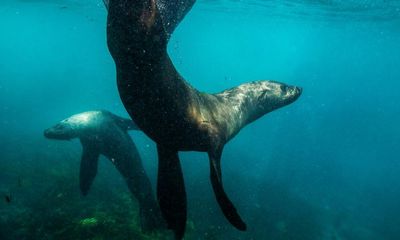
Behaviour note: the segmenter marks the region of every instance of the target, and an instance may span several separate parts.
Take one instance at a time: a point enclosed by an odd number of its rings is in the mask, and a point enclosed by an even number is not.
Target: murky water
[[[400,145],[400,94],[400,2],[379,0],[325,1],[256,1],[204,0],[198,2],[174,33],[169,45],[169,52],[178,70],[194,87],[207,92],[217,92],[251,80],[270,79],[304,87],[302,97],[293,104],[265,116],[242,130],[225,148],[222,164],[224,187],[249,227],[247,232],[238,232],[226,221],[217,205],[210,184],[207,154],[194,152],[181,154],[188,199],[189,220],[186,239],[302,239],[395,240],[400,238],[400,208],[398,202],[400,194],[398,150]],[[48,140],[43,137],[43,130],[72,114],[95,109],[106,109],[127,118],[116,88],[115,67],[106,45],[106,12],[101,1],[56,0],[2,0],[0,7],[0,239],[170,239],[170,233],[145,234],[140,231],[137,203],[132,199],[124,181],[110,161],[101,157],[98,175],[87,198],[79,193],[79,167],[82,149],[79,140],[65,142]],[[157,166],[155,144],[141,132],[129,132],[138,148],[151,181],[155,185]]]

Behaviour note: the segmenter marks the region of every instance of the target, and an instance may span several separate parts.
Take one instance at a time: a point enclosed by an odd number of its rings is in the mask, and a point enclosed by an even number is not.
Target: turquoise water
[[[178,70],[194,86],[202,91],[215,92],[252,80],[271,79],[303,87],[303,94],[294,104],[271,113],[248,126],[226,146],[223,157],[223,177],[225,188],[249,227],[248,232],[238,232],[225,220],[216,203],[209,180],[207,155],[203,153],[181,153],[188,196],[189,220],[188,239],[305,239],[400,240],[399,171],[400,123],[400,2],[392,0],[260,1],[200,0],[175,31],[169,45],[169,52]],[[118,115],[127,116],[116,89],[115,68],[106,45],[106,12],[101,1],[55,0],[1,0],[0,5],[0,191],[0,239],[130,239],[148,239],[138,233],[136,206],[116,169],[105,159],[101,161],[97,178],[88,197],[79,197],[78,176],[81,148],[79,141],[57,142],[44,139],[42,130],[73,114],[94,109],[107,109]],[[142,156],[146,170],[154,185],[157,166],[155,144],[142,133],[132,131],[132,136]],[[83,226],[81,221],[93,218],[100,222],[94,226]],[[12,201],[7,203],[2,195],[12,195]]]

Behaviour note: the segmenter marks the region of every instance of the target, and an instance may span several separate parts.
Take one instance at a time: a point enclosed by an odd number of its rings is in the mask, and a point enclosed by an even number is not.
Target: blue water
[[[222,168],[225,188],[249,227],[248,232],[238,232],[225,220],[216,203],[209,180],[207,155],[202,153],[180,153],[187,188],[191,239],[252,239],[393,240],[400,239],[400,183],[399,179],[400,119],[400,2],[393,0],[260,1],[200,0],[175,31],[169,45],[169,52],[178,70],[194,86],[202,91],[215,92],[252,80],[269,79],[303,87],[303,94],[295,103],[265,116],[245,128],[224,149]],[[73,206],[80,212],[81,201],[91,205],[101,202],[107,218],[120,213],[109,205],[120,205],[120,194],[130,195],[114,167],[107,160],[102,161],[90,198],[79,198],[78,175],[81,147],[79,141],[57,142],[44,139],[43,130],[62,119],[79,112],[96,109],[107,109],[118,115],[127,116],[116,89],[115,67],[106,45],[106,12],[101,1],[56,0],[1,0],[0,9],[0,194],[13,193],[13,201],[9,203],[0,198],[0,239],[73,239],[67,232],[58,232],[63,225],[76,223],[75,219],[91,217],[93,212],[77,213],[69,218],[57,213]],[[144,161],[145,168],[154,184],[156,175],[157,163],[155,144],[141,132],[131,132]],[[61,202],[53,200],[60,194],[68,196]]]

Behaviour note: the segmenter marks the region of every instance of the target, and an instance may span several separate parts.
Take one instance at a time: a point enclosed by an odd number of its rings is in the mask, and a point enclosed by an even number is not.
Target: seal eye
[[[287,90],[287,86],[285,85],[281,85],[280,87],[282,92],[286,92]]]

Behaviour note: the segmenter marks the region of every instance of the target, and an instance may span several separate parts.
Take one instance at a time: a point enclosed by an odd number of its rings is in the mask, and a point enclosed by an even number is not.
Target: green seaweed
[[[173,239],[172,232],[165,230],[153,232],[142,232],[140,225],[138,204],[120,179],[118,175],[102,176],[98,177],[89,194],[85,197],[80,195],[78,183],[77,170],[69,159],[63,159],[71,164],[55,165],[48,167],[39,166],[27,168],[29,172],[24,173],[20,171],[24,177],[24,186],[14,190],[14,201],[9,204],[0,203],[0,239],[5,240],[24,239],[35,240],[65,240],[69,239],[80,240],[123,240],[127,239],[144,240],[164,240]],[[192,223],[188,223],[188,233],[185,239],[190,239],[190,233],[194,227]]]

